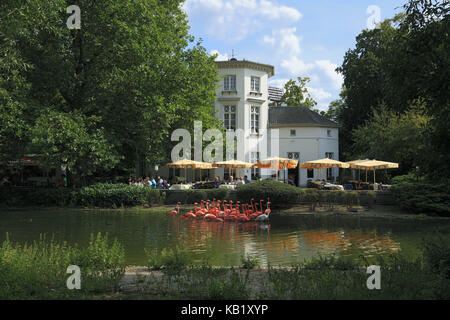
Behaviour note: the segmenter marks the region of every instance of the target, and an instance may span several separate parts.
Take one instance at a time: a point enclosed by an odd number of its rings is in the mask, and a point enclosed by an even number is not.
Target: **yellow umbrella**
[[[248,168],[252,168],[254,164],[250,163],[236,160],[229,160],[227,161],[217,162],[212,165],[214,167],[218,167],[235,169]]]
[[[320,180],[322,180],[321,177],[321,169],[326,168],[348,168],[351,166],[348,164],[335,160],[327,158],[323,158],[325,159],[322,159],[310,161],[305,162],[300,165],[300,168],[307,169],[319,169],[320,171]]]
[[[278,172],[280,169],[284,169],[286,168],[290,169],[292,168],[296,168],[298,164],[298,160],[291,159],[287,158],[274,157],[259,161],[254,165],[254,167],[263,168],[271,168],[276,170],[276,180],[278,180]]]
[[[388,169],[397,168],[399,167],[398,163],[386,162],[387,161],[371,160],[367,159],[365,160],[357,160],[348,162],[351,168],[360,169],[365,169],[366,171],[366,183],[367,181],[367,170],[373,170],[374,172],[374,183],[376,182],[375,173],[376,169]]]
[[[186,171],[188,168],[191,169],[208,169],[212,168],[211,164],[208,163],[195,161],[187,159],[183,159],[178,161],[166,164],[167,169],[168,168],[184,168],[185,170],[185,183],[186,181]]]

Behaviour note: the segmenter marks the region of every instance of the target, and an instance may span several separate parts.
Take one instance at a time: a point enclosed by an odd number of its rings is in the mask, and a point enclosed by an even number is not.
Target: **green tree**
[[[78,0],[77,4],[81,10],[81,30],[69,30],[66,25],[67,17],[66,8],[73,3],[65,0],[42,1],[36,0],[24,0],[16,1],[6,0],[0,4],[2,15],[0,22],[3,37],[11,40],[19,58],[31,67],[22,73],[30,88],[26,98],[31,101],[28,105],[35,122],[42,110],[51,110],[72,119],[75,114],[80,115],[75,122],[84,121],[94,116],[107,145],[112,146],[110,156],[121,160],[119,168],[132,168],[136,162],[145,159],[153,163],[163,162],[169,157],[172,144],[170,138],[172,131],[178,128],[192,129],[194,120],[203,121],[204,129],[218,125],[213,116],[213,104],[218,73],[213,57],[209,56],[201,43],[189,35],[187,18],[181,7],[182,0],[140,0],[132,1],[110,0]],[[36,131],[40,130],[40,124],[36,123]]]
[[[112,151],[104,136],[104,130],[98,126],[98,117],[92,116],[88,118],[79,112],[65,113],[49,110],[45,110],[37,120],[32,130],[32,141],[35,146],[38,146],[41,151],[41,160],[49,169],[63,165],[69,171],[75,182],[75,184],[79,184],[81,174],[83,173],[87,175],[92,174],[96,169],[101,168],[107,169],[112,167],[117,163],[119,159]]]
[[[382,105],[364,125],[359,127],[353,131],[353,138],[355,142],[353,149],[354,158],[382,159],[386,161],[396,162],[400,163],[400,169],[402,173],[407,173],[416,168],[422,155],[427,152],[424,140],[424,134],[430,122],[430,118],[425,111],[425,104],[421,101],[415,101],[405,113],[398,113],[388,109],[385,105]]]
[[[392,74],[393,81],[398,84],[398,90],[405,86],[409,87],[425,100],[427,106],[426,112],[432,118],[424,139],[427,143],[427,150],[419,166],[432,178],[436,180],[442,179],[446,180],[450,179],[450,132],[449,128],[450,118],[450,86],[449,82],[450,62],[449,56],[450,48],[450,40],[449,35],[450,25],[449,2],[433,0],[409,0],[404,7],[406,17],[400,27],[406,35],[398,39],[397,43],[402,49]]]
[[[310,80],[310,79],[306,77],[304,78],[298,77],[298,85],[297,81],[292,79],[287,82],[284,87],[284,93],[281,99],[281,103],[285,103],[289,106],[302,106],[306,107],[311,108],[317,104],[317,102],[313,100],[308,92],[306,85]]]

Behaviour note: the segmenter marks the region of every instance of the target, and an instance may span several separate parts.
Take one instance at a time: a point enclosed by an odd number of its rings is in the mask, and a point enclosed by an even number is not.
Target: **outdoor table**
[[[169,189],[170,190],[186,190],[191,188],[191,185],[187,184],[174,184],[176,185],[172,185]]]
[[[236,185],[223,184],[218,187],[220,188],[224,188],[228,189],[233,190],[236,188]]]
[[[325,184],[323,187],[328,190],[339,190],[344,191],[344,187],[341,185],[329,184]]]

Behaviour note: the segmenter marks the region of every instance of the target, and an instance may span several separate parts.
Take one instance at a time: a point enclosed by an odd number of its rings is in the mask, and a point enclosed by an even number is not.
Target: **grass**
[[[9,241],[8,236],[0,248],[0,299],[87,299],[92,298],[97,294],[105,292],[113,292],[118,289],[119,283],[125,272],[125,257],[123,247],[116,241],[110,242],[107,235],[96,234],[97,236],[92,235],[88,247],[82,248],[75,246],[70,246],[65,243],[60,244],[52,240],[47,240],[45,236],[41,235],[40,240],[28,245],[23,245]],[[70,275],[66,273],[69,265],[76,265],[80,267],[81,273],[81,290],[67,290],[66,282]]]
[[[85,248],[57,243],[42,236],[40,240],[30,245],[20,245],[6,240],[0,248],[0,299],[182,299],[205,300],[268,299],[355,299],[359,300],[384,299],[390,300],[407,299],[450,299],[450,246],[440,237],[424,243],[422,254],[412,259],[400,254],[371,257],[369,261],[363,257],[354,261],[340,256],[321,257],[286,268],[268,266],[267,268],[258,267],[258,259],[252,256],[243,257],[239,268],[213,267],[205,263],[200,266],[192,266],[192,258],[185,249],[177,247],[156,252],[148,252],[148,271],[144,274],[126,275],[124,279],[125,268],[123,247],[116,241],[112,242],[108,240],[107,235],[96,235],[91,235],[90,244]],[[66,272],[68,265],[78,265],[82,272],[82,290],[67,290],[66,281],[69,276]],[[381,269],[381,290],[369,290],[366,285],[369,276],[366,271],[368,265],[378,265]]]
[[[114,298],[121,299],[219,299],[223,300],[234,299],[291,299],[295,300],[304,299],[310,300],[335,299],[376,300],[381,299],[394,300],[413,299],[417,300],[438,299],[450,299],[450,246],[440,239],[424,242],[422,255],[412,259],[400,254],[393,254],[389,256],[374,256],[369,260],[363,257],[356,260],[335,256],[317,258],[286,268],[271,267],[265,268],[256,268],[258,264],[257,259],[251,256],[242,257],[241,268],[212,267],[207,265],[196,267],[186,265],[174,273],[152,273],[138,284],[132,292],[124,293]],[[365,272],[370,265],[378,265],[381,269],[381,290],[369,290],[366,284],[370,275]],[[135,292],[141,292],[138,297]]]

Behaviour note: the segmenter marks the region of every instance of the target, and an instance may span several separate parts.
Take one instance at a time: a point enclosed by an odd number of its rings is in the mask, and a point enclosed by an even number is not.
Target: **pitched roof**
[[[269,127],[299,126],[306,126],[329,127],[340,127],[339,124],[322,116],[306,107],[300,106],[289,106],[285,107],[269,107]]]

